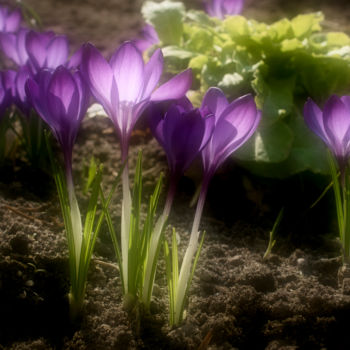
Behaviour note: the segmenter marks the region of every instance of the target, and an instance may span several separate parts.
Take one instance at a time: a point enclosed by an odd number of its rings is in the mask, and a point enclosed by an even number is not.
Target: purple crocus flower
[[[261,111],[258,110],[254,101],[254,97],[250,94],[241,97],[229,103],[220,89],[216,88],[210,88],[207,92],[203,100],[201,108],[209,109],[215,116],[215,129],[209,142],[202,152],[202,159],[205,176],[210,178],[227,157],[244,144],[251,136],[255,131],[261,119]]]
[[[204,176],[198,200],[189,243],[183,259],[179,276],[177,290],[174,292],[176,296],[175,307],[174,323],[177,324],[182,320],[182,313],[185,294],[188,287],[189,280],[193,258],[197,250],[199,235],[199,225],[204,206],[207,191],[209,183],[216,170],[224,161],[228,156],[246,142],[255,131],[259,123],[261,116],[261,111],[258,111],[252,95],[246,95],[235,100],[231,103],[229,103],[221,90],[217,88],[210,88],[204,96],[200,109],[203,111],[209,111],[214,115],[215,121],[215,127],[212,135],[209,141],[202,151],[202,156],[204,172]]]
[[[339,97],[333,94],[326,102],[322,111],[312,99],[308,99],[304,107],[304,118],[307,125],[315,134],[321,138],[332,152],[337,160],[342,176],[344,176],[345,168],[350,157],[350,96],[345,96]]]
[[[144,52],[145,51],[152,46],[159,43],[160,41],[157,33],[155,29],[152,25],[148,24],[146,24],[143,28],[141,32],[141,36],[140,38],[133,41],[133,42],[136,47],[136,48],[140,50],[140,52]]]
[[[224,19],[225,15],[236,15],[241,13],[243,8],[244,0],[206,0],[205,5],[206,10],[209,15],[213,17],[216,17],[220,19]]]
[[[33,72],[38,72],[41,68],[56,69],[58,66],[63,65],[67,62],[69,52],[67,36],[57,35],[52,31],[40,33],[34,31],[30,31],[26,37],[26,49],[29,57],[30,63],[32,66]]]
[[[159,250],[160,239],[163,227],[170,213],[178,181],[209,140],[212,134],[214,126],[214,116],[207,110],[194,108],[188,99],[185,97],[180,100],[172,104],[165,113],[163,113],[161,104],[153,104],[149,109],[149,122],[152,133],[165,150],[167,157],[170,170],[170,184],[163,212],[156,224],[152,234],[145,275],[145,282],[142,295],[144,303],[149,306],[151,289],[149,286],[154,282],[154,271],[153,266]]]
[[[16,32],[19,28],[22,20],[22,16],[20,10],[18,9],[13,10],[11,13],[7,7],[0,6],[0,32]]]
[[[179,99],[187,92],[191,85],[191,70],[184,71],[156,89],[158,83],[163,69],[163,57],[160,49],[156,50],[146,65],[144,62],[142,56],[138,49],[130,42],[125,42],[113,55],[108,63],[95,47],[90,44],[86,44],[83,55],[82,65],[82,69],[89,83],[92,93],[98,102],[102,105],[114,124],[121,141],[122,155],[122,160],[125,161],[128,151],[128,144],[132,129],[149,102],[175,99]]]
[[[125,42],[116,51],[108,63],[95,47],[90,44],[86,44],[83,50],[83,56],[81,67],[88,82],[92,93],[96,99],[103,107],[115,126],[120,139],[121,147],[122,161],[126,164],[123,171],[122,178],[123,196],[121,222],[121,252],[123,264],[124,292],[128,294],[128,264],[130,223],[132,210],[127,161],[129,141],[132,130],[139,117],[151,101],[175,100],[183,97],[191,85],[191,70],[186,70],[156,89],[163,69],[163,58],[162,53],[159,49],[155,51],[147,64],[144,63],[141,52],[130,42]]]
[[[153,106],[150,110],[150,115],[149,122],[152,133],[164,149],[166,153],[171,174],[176,177],[181,176],[187,169],[209,140],[213,130],[214,124],[214,119],[209,111],[205,111],[202,109],[195,109],[187,98],[183,98],[182,101],[172,104],[164,115],[158,106]]]
[[[89,95],[88,90],[82,79],[80,72],[71,73],[67,68],[60,66],[54,71],[42,70],[33,78],[28,79],[26,85],[26,92],[28,97],[39,115],[48,125],[61,146],[64,154],[68,185],[72,185],[71,181],[71,168],[72,152],[73,148],[80,124],[87,110],[89,101]]]

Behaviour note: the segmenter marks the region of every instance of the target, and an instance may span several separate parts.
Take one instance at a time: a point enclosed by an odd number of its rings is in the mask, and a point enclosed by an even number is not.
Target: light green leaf
[[[143,15],[147,22],[151,23],[155,28],[161,41],[165,45],[178,45],[181,40],[183,32],[183,23],[185,16],[185,8],[183,3],[172,1],[166,0],[160,3],[150,1],[146,1],[143,6],[141,11]]]
[[[191,32],[191,36],[187,42],[186,41],[186,46],[189,50],[194,52],[203,53],[208,52],[211,48],[213,44],[213,36],[208,30],[200,28],[193,28]]]
[[[231,16],[226,18],[223,22],[223,27],[226,32],[228,32],[229,35],[234,38],[239,36],[248,35],[250,34],[250,32],[247,19],[245,17],[241,16]]]
[[[291,23],[294,34],[297,38],[303,38],[313,33],[321,30],[320,22],[324,20],[324,15],[320,12],[315,13],[300,15],[297,16],[291,20]]]
[[[299,40],[295,38],[293,39],[287,39],[282,41],[281,46],[281,51],[283,52],[294,51],[298,49],[303,49],[304,47],[304,43]]]
[[[294,138],[292,130],[282,121],[279,121],[265,128],[260,128],[250,140],[240,149],[234,153],[234,157],[245,161],[249,161],[271,163],[276,163],[281,162],[288,158],[290,153]]]
[[[346,46],[350,45],[350,37],[346,34],[342,32],[331,32],[326,34],[326,41],[328,46],[334,46],[339,47]]]
[[[208,57],[205,55],[202,54],[192,58],[189,62],[188,67],[194,69],[192,70],[197,70],[201,71],[203,67],[207,62],[208,61]]]
[[[261,74],[257,73],[256,78],[253,82],[253,86],[258,96],[259,108],[262,108],[264,117],[263,124],[273,123],[277,120],[289,114],[293,106],[294,100],[295,76],[279,79],[274,77],[263,78]],[[265,70],[263,66],[261,70]]]
[[[291,38],[293,37],[293,32],[291,24],[289,20],[285,18],[272,24],[269,28],[269,34],[272,40],[276,41],[280,41],[284,39]]]

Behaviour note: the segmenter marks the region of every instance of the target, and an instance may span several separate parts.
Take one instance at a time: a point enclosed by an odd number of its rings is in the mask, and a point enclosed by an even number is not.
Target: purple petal
[[[350,96],[342,96],[340,99],[344,104],[346,108],[350,111]]]
[[[159,38],[157,33],[155,29],[152,25],[148,24],[146,24],[143,29],[141,33],[141,38],[139,39],[134,40],[133,42],[136,48],[141,52],[143,52],[153,45],[159,43]]]
[[[153,92],[151,96],[151,101],[155,101],[174,100],[182,98],[190,88],[192,83],[192,73],[191,69],[188,69],[177,75],[159,87]]]
[[[8,32],[14,32],[18,30],[21,22],[22,18],[20,10],[16,9],[7,17],[5,25],[5,31]]]
[[[243,4],[244,0],[223,0],[222,3],[222,8],[224,13],[228,15],[234,15],[239,14],[242,12],[243,8]]]
[[[334,95],[329,98],[324,107],[324,126],[328,136],[334,147],[333,152],[338,156],[345,156],[347,146],[349,142],[350,126],[350,112],[340,98]]]
[[[83,46],[82,46],[72,55],[67,63],[67,68],[72,69],[77,69],[80,65],[82,61],[83,53]]]
[[[51,31],[42,33],[38,33],[33,31],[29,31],[26,37],[26,43],[25,41],[26,50],[35,70],[39,70],[40,68],[45,67],[46,60],[47,58],[48,46],[51,40],[54,38],[55,34]]]
[[[108,115],[115,121],[116,115],[118,108],[118,90],[116,85],[111,67],[95,47],[90,44],[86,44],[83,49],[83,58],[81,66],[83,72],[88,81],[92,93],[98,102],[102,104]]]
[[[65,68],[61,66],[54,73],[51,79],[48,89],[50,96],[54,96],[56,98],[61,102],[64,109],[63,111],[57,112],[58,114],[69,115],[76,115],[78,111],[78,106],[79,102],[78,95],[76,94],[78,90],[75,82],[70,72]],[[52,114],[56,113],[55,108],[51,108],[49,100],[50,109]]]
[[[26,64],[28,60],[28,55],[25,47],[25,43],[26,37],[28,30],[22,29],[15,34],[13,33],[1,33],[0,36],[1,47],[4,52],[6,56],[13,60],[19,67]]]
[[[153,54],[148,62],[145,66],[144,71],[144,85],[142,95],[142,99],[144,98],[148,98],[154,90],[156,87],[158,83],[163,70],[163,57],[162,53],[160,49],[157,49]]]
[[[220,118],[224,119],[232,124],[238,131],[237,138],[238,139],[244,138],[251,129],[257,117],[257,110],[256,105],[254,101],[254,97],[250,94],[248,94],[237,99],[232,102],[223,112]]]
[[[329,145],[330,141],[325,130],[322,110],[316,105],[313,100],[309,98],[305,104],[303,113],[304,115],[304,119],[308,127],[317,135],[327,144]]]
[[[25,86],[27,81],[32,75],[30,69],[26,66],[22,66],[24,67],[21,67],[16,76],[15,84],[16,88],[16,91],[15,102],[17,106],[25,115],[29,115],[30,110],[31,108],[31,104],[28,100],[28,98],[25,90]]]
[[[147,110],[147,114],[149,126],[151,131],[153,135],[162,147],[164,148],[166,147],[165,142],[163,131],[163,127],[164,121],[163,117],[164,113],[160,104],[152,103],[151,104]]]
[[[64,36],[58,36],[54,38],[53,38],[51,42],[49,44],[47,48],[46,57],[46,62],[45,67],[52,69],[56,69],[57,67],[66,63],[68,56],[69,51],[67,38]]]
[[[131,42],[127,42],[122,44],[112,57],[110,62],[118,88],[120,101],[137,102],[142,92],[144,81],[144,63],[141,54]]]
[[[246,95],[233,101],[222,113],[216,124],[212,137],[208,144],[202,151],[202,156],[203,164],[206,174],[213,174],[218,167],[224,162],[226,158],[245,143],[255,131],[261,119],[261,112],[257,110],[254,100],[253,95]]]
[[[201,106],[202,111],[206,106],[209,110],[209,111],[215,115],[216,122],[224,110],[229,104],[224,94],[220,89],[213,87],[209,88],[204,97]]]

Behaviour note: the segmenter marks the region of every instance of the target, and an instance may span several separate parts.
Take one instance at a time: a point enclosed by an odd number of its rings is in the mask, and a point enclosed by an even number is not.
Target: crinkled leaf
[[[258,162],[273,163],[281,162],[287,159],[290,153],[293,143],[294,136],[291,128],[282,121],[279,121],[267,127],[258,129],[254,136],[244,145],[234,153],[234,157],[241,160]]]
[[[158,34],[160,41],[165,45],[176,45],[180,43],[183,32],[183,22],[185,15],[185,9],[184,4],[180,2],[170,1],[167,0],[160,3],[149,1],[145,2],[142,8],[142,13],[147,22],[151,23],[155,28]]]

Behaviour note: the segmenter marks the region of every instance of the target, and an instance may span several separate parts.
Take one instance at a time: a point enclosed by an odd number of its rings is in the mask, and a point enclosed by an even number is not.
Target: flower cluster
[[[145,64],[142,52],[151,44],[156,44],[159,40],[153,27],[147,26],[144,31],[145,41],[128,41],[123,43],[108,60],[91,43],[85,43],[71,58],[67,37],[50,32],[38,32],[23,25],[20,12],[16,10],[12,12],[0,7],[0,46],[9,66],[16,68],[0,73],[0,112],[4,112],[13,103],[25,118],[30,121],[33,110],[47,126],[60,146],[64,161],[63,171],[54,156],[47,137],[47,143],[66,228],[69,254],[71,286],[70,297],[72,317],[76,317],[82,310],[88,268],[97,234],[105,216],[111,232],[119,263],[125,301],[140,299],[148,310],[150,304],[160,247],[164,239],[164,228],[170,213],[178,181],[196,158],[203,159],[203,182],[198,202],[189,243],[176,284],[172,284],[172,324],[178,324],[182,319],[184,301],[190,282],[190,274],[194,256],[198,248],[199,226],[209,182],[216,171],[229,155],[246,142],[254,132],[259,124],[261,113],[256,106],[252,95],[245,95],[229,103],[221,90],[213,87],[207,91],[199,108],[195,108],[185,95],[192,85],[192,73],[189,68],[165,81],[161,79],[164,62],[162,51],[156,48]],[[112,193],[105,198],[101,185],[101,173],[97,172],[84,224],[82,220],[75,192],[72,159],[74,145],[81,123],[93,98],[100,103],[113,123],[120,143],[122,168],[122,191],[121,233],[119,237],[113,236],[114,229],[108,208]],[[155,220],[160,187],[160,180],[151,199],[144,228],[140,229],[141,166],[140,161],[137,168],[133,194],[131,194],[129,181],[128,156],[130,137],[136,123],[143,114],[148,116],[149,125],[155,137],[164,149],[168,160],[170,177],[168,194],[162,214]],[[101,214],[96,222],[95,218],[98,202],[102,207]],[[222,12],[228,13],[229,7],[225,2]]]

